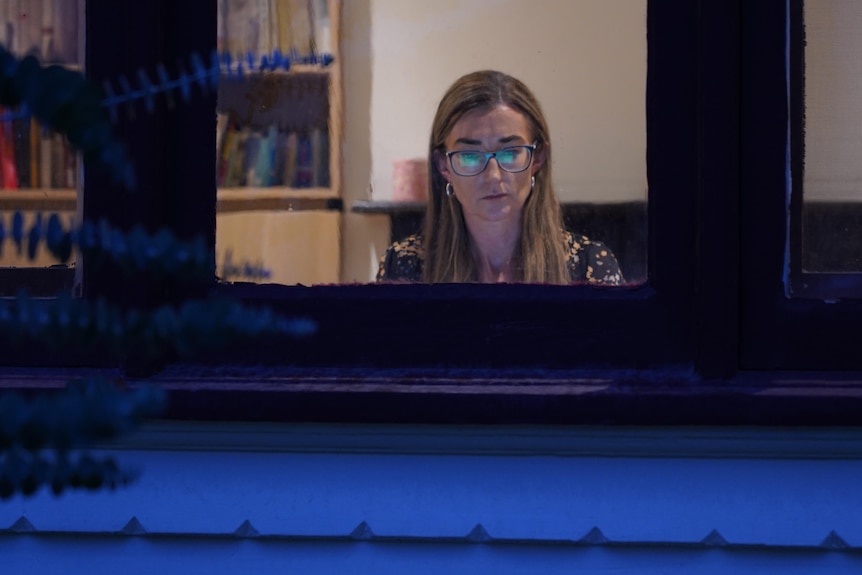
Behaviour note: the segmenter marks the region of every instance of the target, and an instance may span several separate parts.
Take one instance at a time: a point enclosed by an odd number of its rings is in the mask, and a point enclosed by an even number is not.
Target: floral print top
[[[585,236],[564,230],[561,235],[565,246],[567,266],[573,283],[582,283],[608,285],[621,285],[624,281],[618,262],[610,249],[601,242],[591,240]],[[376,280],[381,281],[422,282],[422,271],[425,254],[421,235],[415,234],[392,244],[386,251],[380,261]]]

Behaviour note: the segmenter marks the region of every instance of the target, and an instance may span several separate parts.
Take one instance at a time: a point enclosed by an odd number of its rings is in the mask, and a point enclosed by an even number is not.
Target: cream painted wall
[[[371,43],[373,64],[371,110],[372,183],[374,199],[390,199],[393,162],[398,159],[426,156],[429,129],[440,97],[458,76],[477,69],[492,68],[514,75],[530,86],[542,103],[550,124],[555,156],[555,181],[562,200],[609,202],[645,199],[646,184],[645,103],[646,61],[646,1],[637,0],[371,0]]]
[[[862,197],[862,164],[859,152],[862,135],[862,61],[859,56],[862,51],[862,5],[856,0],[820,0],[805,4],[806,44],[805,96],[806,100],[804,193],[806,200],[825,201],[859,201]]]
[[[371,216],[351,213],[350,208],[356,200],[371,200],[369,192],[372,168],[371,127],[373,62],[371,49],[372,23],[372,0],[346,0],[342,4],[341,42],[340,47],[344,90],[343,111],[344,117],[342,151],[342,195],[347,210],[342,221],[342,252],[341,281],[347,283],[373,281],[376,272],[377,262],[389,243],[390,230],[388,217],[379,215]]]

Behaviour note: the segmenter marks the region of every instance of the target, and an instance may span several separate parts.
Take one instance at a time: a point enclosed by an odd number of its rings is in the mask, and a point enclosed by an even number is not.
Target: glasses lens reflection
[[[529,166],[532,156],[533,146],[518,146],[500,150],[495,152],[461,151],[448,152],[454,172],[462,176],[468,176],[477,175],[485,170],[491,158],[495,158],[500,168],[505,171],[517,173],[526,170]]]

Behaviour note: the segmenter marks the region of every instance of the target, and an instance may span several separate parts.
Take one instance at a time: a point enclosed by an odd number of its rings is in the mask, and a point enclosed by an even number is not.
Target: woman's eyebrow
[[[455,144],[476,145],[475,146],[481,145],[482,142],[479,140],[467,138],[458,138],[455,142]]]
[[[476,139],[461,137],[463,138],[458,138],[455,142],[455,144],[461,144],[478,146],[482,144],[482,141]],[[510,143],[514,141],[525,141],[521,136],[517,135],[511,135],[498,139],[498,143]]]
[[[516,141],[525,141],[521,136],[517,135],[512,135],[507,137],[501,138],[497,141],[500,143],[510,143]]]

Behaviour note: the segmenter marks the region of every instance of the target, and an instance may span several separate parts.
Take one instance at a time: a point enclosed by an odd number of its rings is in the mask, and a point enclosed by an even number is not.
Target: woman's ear
[[[448,160],[445,154],[438,149],[433,152],[434,165],[437,170],[447,181],[451,181],[449,169]]]
[[[549,144],[545,143],[539,143],[533,153],[532,168],[532,174],[534,175],[543,167],[546,160],[546,151]]]

